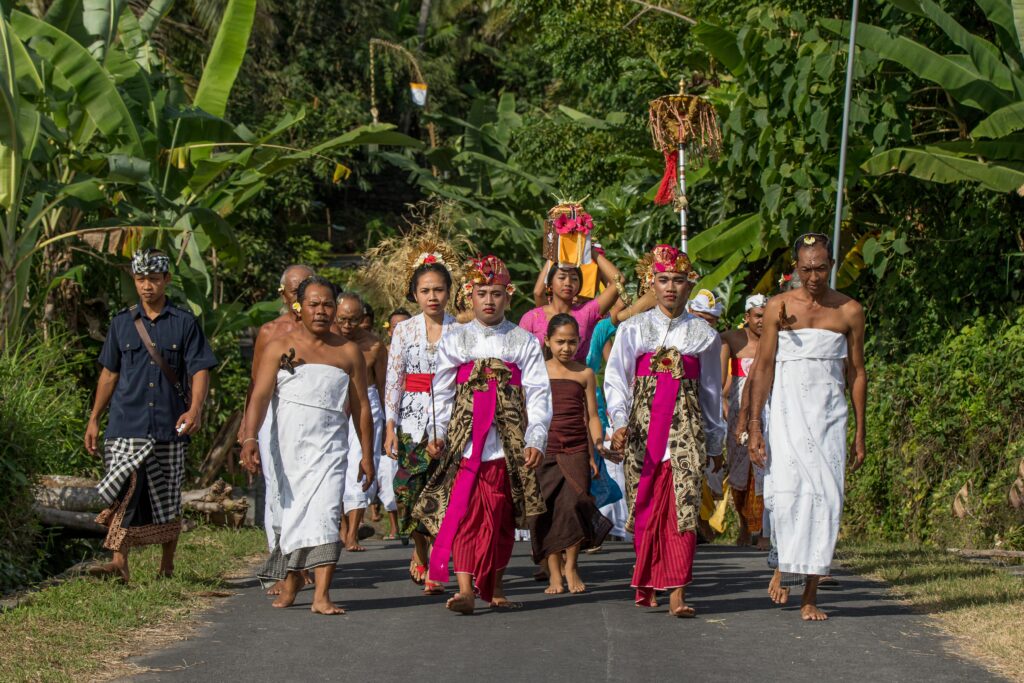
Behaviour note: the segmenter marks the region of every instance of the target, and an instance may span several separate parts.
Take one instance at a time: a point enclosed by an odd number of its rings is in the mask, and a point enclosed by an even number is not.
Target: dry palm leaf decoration
[[[649,125],[654,147],[663,153],[665,160],[665,171],[654,202],[658,205],[666,205],[674,200],[678,203],[677,210],[685,208],[685,190],[680,187],[678,172],[681,166],[679,155],[684,153],[683,172],[686,167],[699,168],[707,161],[718,159],[722,148],[722,138],[715,109],[708,100],[698,94],[687,94],[684,81],[680,81],[680,88],[678,93],[661,97],[649,102]]]
[[[366,292],[372,303],[383,309],[407,308],[411,306],[406,297],[411,275],[418,266],[426,262],[440,262],[451,272],[454,288],[461,281],[467,256],[476,252],[466,236],[454,234],[455,206],[453,202],[425,201],[408,206],[408,213],[403,219],[406,224],[397,235],[383,240],[365,253],[365,264],[356,276],[361,290]],[[449,301],[449,309],[454,311],[454,291]]]
[[[970,503],[969,499],[973,487],[971,481],[967,481],[955,495],[952,507],[952,511],[955,517],[962,520],[970,514]]]
[[[1024,506],[1024,458],[1019,462],[1018,472],[1019,476],[1012,484],[1008,496],[1009,503],[1014,509],[1019,510]]]

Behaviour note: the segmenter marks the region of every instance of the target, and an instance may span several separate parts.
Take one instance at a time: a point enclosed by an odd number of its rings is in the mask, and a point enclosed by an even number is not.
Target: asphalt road
[[[769,576],[763,552],[724,546],[700,546],[687,599],[699,612],[695,620],[667,618],[667,599],[659,609],[634,608],[628,583],[632,561],[630,545],[607,543],[603,553],[583,557],[581,571],[589,589],[584,595],[544,596],[543,585],[533,581],[527,543],[518,543],[506,580],[508,597],[524,602],[523,610],[495,612],[480,602],[473,617],[445,611],[443,597],[422,597],[407,575],[409,549],[399,545],[370,542],[366,553],[343,554],[331,594],[349,613],[331,618],[308,611],[313,592],[303,590],[292,609],[274,610],[254,579],[235,584],[236,594],[219,602],[195,637],[133,661],[149,670],[135,681],[397,681],[417,683],[455,680],[524,681],[641,681],[662,679],[705,682],[746,680],[827,681],[998,681],[983,668],[956,656],[953,645],[923,618],[885,596],[883,586],[837,570],[841,588],[820,593],[820,603],[832,617],[824,623],[802,623],[797,606],[778,609],[768,602],[765,591]]]

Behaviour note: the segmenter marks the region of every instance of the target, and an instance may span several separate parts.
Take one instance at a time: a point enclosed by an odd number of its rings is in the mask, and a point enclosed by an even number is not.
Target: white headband
[[[716,317],[720,317],[723,310],[722,302],[716,302],[714,294],[706,289],[701,289],[693,299],[688,303],[688,309],[694,313],[706,313]]]
[[[766,296],[762,294],[757,294],[747,297],[745,305],[745,311],[749,311],[754,308],[762,307],[766,305],[768,300]]]

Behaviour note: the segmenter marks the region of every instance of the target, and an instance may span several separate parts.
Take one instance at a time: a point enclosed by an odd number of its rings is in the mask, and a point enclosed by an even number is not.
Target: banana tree
[[[857,44],[862,49],[903,67],[910,73],[937,86],[947,104],[940,107],[947,115],[936,121],[935,140],[926,144],[894,147],[877,152],[862,163],[862,170],[874,176],[896,171],[937,183],[971,182],[996,192],[1017,192],[1024,196],[1024,55],[1024,0],[977,0],[976,4],[991,24],[993,41],[971,32],[933,0],[889,0],[890,4],[912,15],[925,18],[944,34],[957,51],[944,55],[897,30],[862,23],[858,25]],[[841,34],[846,30],[837,20],[821,21],[825,29]],[[956,132],[952,140],[942,130]]]
[[[238,211],[256,198],[273,176],[311,166],[337,183],[345,178],[347,169],[340,159],[345,150],[367,143],[418,147],[422,144],[383,125],[360,127],[310,148],[300,150],[278,142],[304,116],[301,111],[285,116],[272,130],[260,135],[223,119],[223,105],[245,53],[246,35],[251,25],[252,1],[230,0],[204,74],[198,100],[214,111],[207,111],[190,101],[180,81],[164,70],[147,37],[170,6],[168,0],[154,0],[139,19],[125,2],[55,2],[43,18],[15,9],[0,17],[0,347],[18,335],[37,312],[41,293],[71,265],[64,245],[85,237],[93,247],[127,250],[139,244],[154,244],[175,252],[185,293],[196,314],[210,310],[211,264],[244,260],[233,231]]]

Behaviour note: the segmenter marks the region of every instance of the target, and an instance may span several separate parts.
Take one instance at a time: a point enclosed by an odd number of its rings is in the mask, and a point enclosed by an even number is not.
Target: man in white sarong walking
[[[846,459],[847,407],[845,392],[849,387],[856,418],[852,471],[860,467],[865,457],[865,412],[867,381],[864,360],[864,314],[860,303],[828,286],[833,261],[827,236],[811,232],[797,239],[793,252],[803,287],[772,298],[766,307],[763,331],[752,376],[751,405],[747,426],[750,458],[755,464],[767,467],[764,484],[765,507],[770,509],[780,564],[771,584],[777,587],[782,574],[806,575],[801,611],[803,620],[820,621],[829,618],[816,604],[818,580],[829,573],[839,528],[843,502]],[[761,423],[761,413],[769,395],[767,449]]]
[[[340,614],[345,612],[330,600],[329,586],[342,546],[337,532],[341,517],[341,492],[344,484],[347,458],[359,458],[364,487],[373,479],[373,429],[368,402],[366,365],[357,346],[332,331],[337,308],[335,287],[327,280],[311,275],[298,286],[296,309],[302,324],[292,333],[272,339],[263,350],[245,418],[241,457],[245,469],[254,474],[260,467],[259,431],[270,409],[270,450],[279,458],[280,530],[275,536],[271,556],[257,574],[264,583],[283,580],[280,593],[273,603],[274,607],[290,607],[302,585],[301,571],[315,571],[315,593],[310,609],[319,614]],[[351,413],[361,453],[349,452],[349,413]]]

